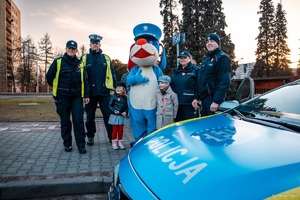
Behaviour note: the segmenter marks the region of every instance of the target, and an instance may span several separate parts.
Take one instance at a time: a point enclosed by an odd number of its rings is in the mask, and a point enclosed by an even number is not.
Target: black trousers
[[[78,97],[74,97],[60,98],[56,100],[55,101],[57,114],[60,116],[61,132],[61,138],[62,136],[64,146],[67,147],[72,146],[72,123],[73,125],[76,144],[78,148],[82,148],[85,147],[85,133],[83,115],[84,111],[83,106],[83,100],[81,96],[76,96]],[[71,114],[72,116],[72,122],[70,119]]]
[[[212,101],[210,97],[206,97],[202,99],[201,100],[202,107],[200,112],[201,114],[201,116],[206,116],[215,114],[215,112],[210,111],[210,107],[213,102]]]
[[[98,103],[99,103],[100,109],[103,116],[104,123],[106,128],[108,138],[111,142],[112,134],[112,125],[108,124],[109,115],[110,115],[109,107],[110,96],[93,96],[95,97],[90,97],[90,101],[89,103],[85,105],[86,119],[85,125],[87,130],[87,131],[86,135],[89,137],[94,137],[96,132],[95,115]]]
[[[192,105],[192,104],[190,105],[179,105],[177,115],[175,119],[175,122],[179,122],[180,121],[194,118],[199,116],[197,111],[196,111]]]

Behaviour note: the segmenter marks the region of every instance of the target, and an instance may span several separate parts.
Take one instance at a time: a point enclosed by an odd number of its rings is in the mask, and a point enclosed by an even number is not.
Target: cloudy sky
[[[111,0],[107,1],[101,0],[88,0],[84,1],[78,0],[13,0],[21,12],[22,37],[25,38],[29,35],[33,40],[36,45],[45,34],[48,33],[55,49],[64,49],[66,41],[72,39],[78,42],[79,46],[84,45],[88,48],[89,41],[88,35],[92,33],[100,34],[103,38],[101,47],[104,53],[108,54],[113,59],[118,59],[127,64],[130,46],[133,42],[133,35],[132,30],[137,24],[147,22],[155,24],[162,28],[162,18],[160,15],[159,0],[151,0],[147,1],[135,0]],[[227,24],[226,34],[231,34],[231,39],[236,44],[236,60],[240,60],[244,63],[255,61],[255,53],[257,41],[255,39],[258,34],[258,18],[257,11],[259,10],[260,0],[223,0],[223,6]],[[296,63],[299,59],[300,37],[300,0],[281,0],[286,14],[288,33],[288,44],[291,51],[291,60]],[[275,9],[280,0],[273,0]]]

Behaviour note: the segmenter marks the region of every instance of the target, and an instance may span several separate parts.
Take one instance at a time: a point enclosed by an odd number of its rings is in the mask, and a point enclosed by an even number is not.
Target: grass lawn
[[[59,121],[59,117],[56,112],[56,107],[52,97],[47,98],[16,98],[0,99],[0,121]],[[96,117],[102,117],[99,107],[96,112]]]

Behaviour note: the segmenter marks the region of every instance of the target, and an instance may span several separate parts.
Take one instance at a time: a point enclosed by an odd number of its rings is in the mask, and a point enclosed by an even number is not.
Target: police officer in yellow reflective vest
[[[86,123],[85,123],[87,131],[87,145],[92,146],[94,143],[94,138],[96,131],[95,118],[95,114],[98,103],[102,114],[104,122],[106,128],[107,134],[109,141],[111,141],[112,131],[112,125],[108,124],[109,114],[110,116],[109,104],[110,96],[113,92],[114,88],[114,83],[116,83],[116,77],[115,72],[110,59],[108,55],[102,53],[101,48],[100,50],[102,37],[96,34],[92,34],[89,36],[90,42],[90,47],[88,55],[83,55],[81,59],[85,65],[87,73],[90,90],[90,103],[85,105],[86,117]]]
[[[68,152],[72,151],[72,122],[73,124],[74,132],[76,144],[80,153],[82,154],[86,153],[85,142],[85,133],[83,115],[84,111],[83,107],[83,103],[89,103],[89,88],[85,71],[83,63],[77,58],[76,54],[78,50],[76,41],[71,40],[66,43],[66,52],[63,56],[56,59],[54,61],[50,66],[48,71],[46,77],[48,84],[52,87],[52,91],[54,100],[56,107],[56,111],[60,118],[61,130],[61,135],[65,149]],[[72,114],[72,121],[71,123],[70,116]]]

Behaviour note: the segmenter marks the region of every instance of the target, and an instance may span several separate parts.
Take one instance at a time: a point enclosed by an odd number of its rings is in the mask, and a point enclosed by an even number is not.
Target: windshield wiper
[[[284,121],[274,120],[270,119],[258,118],[256,119],[262,120],[268,122],[274,123],[280,125],[293,129],[300,130],[300,125]]]
[[[267,120],[259,118],[248,118],[244,116],[241,112],[235,109],[233,109],[234,111],[240,119],[245,121],[254,123],[264,125],[270,127],[279,129],[288,131],[295,132],[292,128],[296,128],[294,127],[290,127],[289,125],[290,128],[287,127],[287,123],[283,122],[279,123],[277,121]],[[298,129],[300,130],[300,126],[296,125],[293,125]]]

